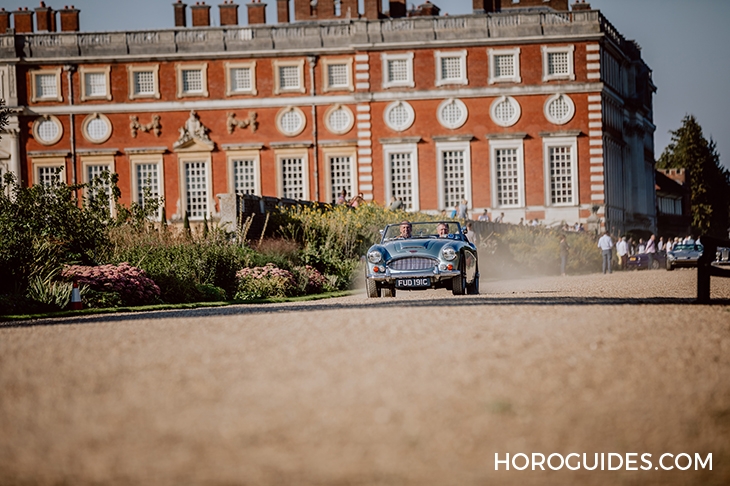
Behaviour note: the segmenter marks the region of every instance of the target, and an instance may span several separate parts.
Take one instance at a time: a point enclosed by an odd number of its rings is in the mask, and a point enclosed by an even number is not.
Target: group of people
[[[696,244],[693,236],[669,238],[660,237],[658,241],[653,233],[646,242],[643,238],[639,238],[638,241],[626,236],[618,237],[615,243],[607,230],[601,237],[598,242],[598,246],[602,252],[602,269],[603,273],[612,273],[612,269],[613,249],[615,248],[619,269],[625,269],[629,257],[641,254],[646,254],[649,260],[648,265],[649,270],[653,268],[653,263],[657,253],[665,253],[673,250],[676,245],[683,244]]]
[[[348,199],[348,195],[346,189],[342,189],[336,200],[335,204],[340,205],[346,205],[350,207],[355,208],[364,203],[364,198],[363,193],[357,193],[359,194],[351,199]]]

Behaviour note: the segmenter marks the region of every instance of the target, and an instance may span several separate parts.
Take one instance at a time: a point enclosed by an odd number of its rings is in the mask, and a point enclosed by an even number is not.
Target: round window
[[[402,131],[411,127],[415,119],[415,114],[411,105],[406,102],[401,101],[397,101],[390,104],[386,109],[384,113],[385,122],[388,127],[396,131]]]
[[[287,136],[296,136],[302,132],[306,124],[306,119],[303,113],[299,108],[293,107],[289,107],[280,111],[277,117],[277,125],[280,132]]]
[[[110,120],[103,114],[94,113],[87,116],[82,125],[82,133],[87,140],[93,143],[102,143],[108,140],[112,132],[112,126]]]
[[[466,122],[468,115],[467,107],[461,100],[453,99],[449,99],[442,102],[438,108],[437,115],[440,123],[446,128],[453,129],[460,128]]]
[[[325,115],[325,119],[326,125],[329,131],[335,134],[343,134],[349,132],[354,123],[354,118],[350,109],[340,105],[335,105],[328,110]]]
[[[507,127],[514,125],[519,120],[521,113],[521,109],[519,103],[514,98],[502,96],[494,101],[491,106],[490,113],[493,121],[500,126]]]
[[[544,109],[545,116],[551,123],[561,125],[570,121],[573,117],[575,113],[575,106],[571,98],[564,94],[557,94],[552,96],[546,101]]]
[[[44,145],[53,145],[59,141],[63,133],[63,129],[59,120],[54,116],[45,116],[40,118],[39,118],[34,122],[33,131],[34,138],[40,143]]]

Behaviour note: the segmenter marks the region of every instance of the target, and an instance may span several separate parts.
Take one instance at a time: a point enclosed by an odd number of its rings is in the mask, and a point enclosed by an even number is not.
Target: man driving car
[[[411,238],[412,232],[412,224],[408,221],[404,221],[400,223],[400,233],[399,238],[406,239]]]

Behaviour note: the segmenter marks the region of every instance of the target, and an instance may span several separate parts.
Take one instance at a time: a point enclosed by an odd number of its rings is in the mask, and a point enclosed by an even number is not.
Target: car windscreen
[[[692,252],[696,251],[701,252],[703,249],[702,245],[689,245],[681,244],[675,246],[672,251],[675,252],[680,252],[678,251],[687,252]]]
[[[399,224],[395,224],[387,226],[383,235],[383,242],[398,239],[405,239],[446,238],[462,240],[461,229],[459,224],[454,222],[415,222],[410,224],[410,232],[407,228],[408,225]]]

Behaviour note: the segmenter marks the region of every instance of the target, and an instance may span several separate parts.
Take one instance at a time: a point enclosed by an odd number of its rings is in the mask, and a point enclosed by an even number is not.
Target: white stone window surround
[[[407,52],[405,53],[399,53],[395,54],[391,53],[385,53],[381,54],[382,68],[383,73],[382,84],[383,89],[402,87],[415,87],[413,68],[414,52]],[[392,66],[391,62],[403,62],[405,67],[405,79],[391,81],[390,76]]]
[[[215,201],[213,198],[212,175],[211,170],[212,165],[210,152],[178,152],[178,159],[179,189],[180,200],[177,217],[182,220],[187,209],[188,205],[187,177],[186,164],[191,163],[203,163],[206,171],[206,178],[205,185],[207,204],[208,219],[215,208]],[[203,221],[203,216],[189,215],[189,221]]]
[[[328,108],[325,112],[324,119],[327,130],[334,134],[339,135],[346,134],[353,128],[355,120],[355,116],[350,108],[343,105],[337,104]],[[349,117],[349,119],[345,125],[344,121],[344,117]],[[332,119],[332,117],[337,117],[337,120]]]
[[[157,169],[157,196],[164,202],[165,177],[164,170],[164,162],[162,154],[130,154],[129,159],[131,170],[130,172],[132,193],[132,201],[139,202],[144,188],[140,186],[138,178],[138,166],[145,165],[155,165]],[[161,217],[162,211],[162,207],[160,207],[158,217]]]
[[[98,156],[81,156],[82,177],[82,181],[86,184],[90,183],[92,179],[105,171],[108,171],[110,175],[115,173],[115,160],[113,155],[102,155]],[[109,207],[111,214],[115,214],[115,209],[111,195],[111,186],[105,185],[106,191],[109,197]],[[92,177],[91,172],[97,172]]]
[[[159,80],[159,64],[155,64],[153,65],[127,65],[129,90],[128,94],[130,100],[145,98],[160,99]],[[138,73],[146,73],[144,72],[151,73],[153,86],[153,90],[149,92],[137,92],[135,76]]]
[[[57,101],[62,103],[63,99],[61,80],[61,75],[62,69],[61,67],[53,69],[30,70],[31,84],[31,102]],[[40,80],[48,80],[52,78],[55,82],[55,93],[53,92],[44,94],[40,92],[39,87]]]
[[[248,160],[253,161],[254,177],[254,195],[262,195],[261,188],[260,150],[256,149],[250,149],[248,150],[231,150],[226,152],[228,180],[228,189],[229,193],[236,194],[236,176],[234,166],[235,161],[239,161]]]
[[[276,120],[276,126],[280,133],[286,136],[291,137],[297,136],[303,132],[307,124],[307,119],[305,114],[300,108],[293,106],[289,106],[284,108],[283,108],[277,113]],[[300,121],[297,126],[288,124],[295,121],[295,116],[299,118]]]
[[[50,157],[40,157],[36,156],[32,158],[32,184],[39,184],[43,183],[40,177],[40,169],[43,169],[47,170],[61,168],[62,170],[58,176],[61,183],[67,183],[66,172],[66,161],[65,157],[54,156]]]
[[[328,147],[323,149],[325,164],[326,190],[325,194],[330,195],[337,193],[333,189],[333,175],[331,171],[331,162],[333,158],[349,158],[350,180],[349,187],[346,187],[349,199],[353,197],[359,192],[358,185],[357,152],[357,146],[350,147]]]
[[[386,125],[392,130],[400,132],[407,130],[412,126],[415,120],[415,112],[412,106],[408,102],[398,100],[389,104],[384,111],[383,115]]]
[[[545,82],[553,80],[575,80],[574,59],[575,45],[559,46],[541,46],[543,70],[542,82]],[[550,74],[550,69],[549,54],[564,53],[567,55],[567,72],[561,73]]]
[[[571,97],[564,93],[558,93],[549,97],[544,104],[544,113],[547,120],[556,125],[563,125],[572,120],[575,114],[575,105]],[[554,103],[561,103],[562,105],[559,111],[565,115],[561,118],[556,117],[554,111]]]
[[[110,82],[110,74],[111,66],[89,67],[83,65],[79,67],[79,72],[81,88],[81,101],[94,100],[112,100]],[[103,76],[105,88],[103,94],[96,94],[91,92],[89,85],[89,83],[91,76],[99,76],[99,75]]]
[[[523,138],[517,139],[509,139],[489,140],[490,150],[490,171],[492,199],[492,207],[496,209],[521,208],[525,207],[524,149],[523,142]],[[497,153],[501,149],[516,150],[517,161],[518,193],[518,203],[509,205],[500,205],[498,195]]]
[[[63,126],[59,119],[52,115],[45,115],[37,118],[34,122],[32,128],[33,138],[39,143],[46,146],[54,145],[60,141],[64,133]]]
[[[393,186],[391,160],[391,154],[398,154],[407,153],[410,155],[411,171],[411,189],[412,207],[406,210],[416,212],[420,210],[419,192],[419,174],[418,151],[416,143],[395,143],[393,144],[383,144],[384,179],[385,199],[389,202],[393,194]]]
[[[108,117],[103,114],[97,113],[93,113],[85,117],[82,123],[82,133],[85,139],[90,142],[96,144],[100,144],[105,142],[110,138],[113,129],[112,124]],[[98,128],[103,128],[103,126],[94,126],[95,124],[99,124],[102,123],[106,125],[106,132],[97,136],[96,136]]]
[[[274,82],[274,94],[289,93],[305,93],[306,91],[304,80],[304,59],[297,60],[273,60]],[[286,87],[282,85],[282,69],[287,67],[295,67],[297,70],[297,74],[298,82],[296,86]]]
[[[520,48],[504,49],[490,49],[487,50],[489,61],[488,83],[492,84],[504,82],[521,83],[520,64]],[[511,75],[498,74],[498,70],[497,61],[503,56],[511,56],[512,63],[511,68],[513,71]]]
[[[442,101],[437,109],[437,118],[443,127],[450,129],[457,129],[463,126],[466,122],[468,118],[468,110],[465,104],[459,99],[450,98]],[[460,112],[459,116],[456,118],[451,117],[456,114]],[[447,110],[452,110],[454,111],[447,112]]]
[[[256,74],[256,61],[251,61],[249,62],[224,62],[225,79],[226,87],[226,96],[245,95],[257,95]],[[241,70],[248,69],[250,77],[250,89],[236,89],[233,78],[235,70]]]
[[[465,141],[461,142],[436,142],[437,160],[437,172],[438,200],[439,208],[448,210],[453,208],[446,205],[444,190],[445,179],[444,168],[444,154],[448,152],[463,152],[464,156],[464,197],[471,203],[473,202],[472,195],[471,151],[469,142]]]
[[[190,97],[209,97],[207,77],[207,63],[192,64],[182,63],[177,63],[175,66],[176,70],[177,88],[177,98]],[[200,89],[192,90],[186,90],[184,80],[184,71],[196,71],[200,73],[200,80],[201,84]]]
[[[556,136],[554,137],[547,137],[543,138],[543,158],[545,189],[545,207],[566,207],[579,205],[578,168],[578,162],[577,137],[572,137]],[[552,194],[551,185],[552,179],[551,172],[550,149],[554,147],[570,147],[572,187],[572,201],[568,203],[552,203]]]
[[[509,127],[515,125],[519,120],[521,116],[521,107],[518,101],[514,98],[510,96],[502,96],[495,99],[490,106],[490,115],[493,122],[502,127]],[[506,117],[504,110],[509,108],[511,111],[511,115]],[[503,105],[503,103],[507,103],[509,105]]]
[[[340,91],[348,91],[353,92],[355,88],[353,80],[353,58],[325,58],[321,60],[322,67],[323,87],[323,92]],[[347,78],[345,84],[330,84],[330,70],[332,66],[337,66],[340,65],[345,65],[346,74]]]
[[[436,75],[436,80],[435,85],[438,87],[448,85],[468,85],[467,68],[467,50],[459,50],[457,51],[434,51]],[[443,61],[451,58],[455,58],[458,60],[460,73],[458,77],[454,77],[444,78]]]
[[[309,151],[306,149],[298,149],[279,149],[275,150],[276,169],[277,197],[284,197],[284,185],[283,162],[286,159],[301,159],[302,163],[303,185],[303,200],[310,200],[310,181],[309,166]]]

